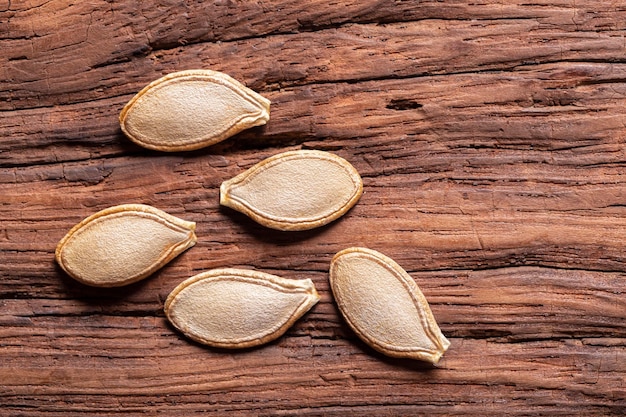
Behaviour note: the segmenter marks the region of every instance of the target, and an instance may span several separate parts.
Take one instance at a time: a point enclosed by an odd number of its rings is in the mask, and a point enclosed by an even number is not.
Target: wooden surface
[[[0,411],[1,416],[174,416],[211,415],[386,416],[423,415],[489,416],[518,415],[582,416],[626,414],[626,253],[623,246],[626,227],[626,0],[343,1],[109,1],[4,1],[0,1]],[[281,338],[264,347],[237,352],[214,350],[189,342],[165,322],[163,301],[179,281],[215,266],[248,268],[292,278],[312,278],[322,301]],[[144,85],[168,72],[201,67],[223,71],[272,100],[271,121],[210,148],[187,153],[166,154],[139,149],[122,135],[117,118],[122,106]],[[417,280],[451,346],[438,366],[383,357],[359,341],[339,317],[328,286],[328,266],[333,253],[350,246],[366,246],[392,257]],[[219,184],[268,156],[298,148],[329,150],[349,160],[362,174],[365,192],[359,203],[341,220],[311,232],[283,233],[265,229],[237,212],[219,206]],[[53,261],[54,246],[75,223],[98,210],[121,203],[146,203],[197,224],[198,244],[149,279],[124,289],[88,288],[67,277]]]

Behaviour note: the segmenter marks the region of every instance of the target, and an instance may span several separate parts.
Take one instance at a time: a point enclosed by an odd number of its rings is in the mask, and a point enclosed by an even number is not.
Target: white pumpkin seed
[[[430,362],[436,364],[447,349],[450,343],[441,332],[433,316],[426,299],[413,279],[394,261],[381,253],[365,248],[349,248],[336,254],[331,262],[330,273],[330,284],[339,309],[348,324],[362,340],[375,349],[388,356],[411,358]]]
[[[120,124],[123,131],[132,141],[146,148],[163,151],[183,151],[197,149],[217,143],[250,127],[264,125],[269,119],[269,111],[270,101],[245,86],[224,73],[210,70],[188,70],[169,74],[149,84],[128,102],[120,114]]]
[[[233,178],[222,183],[220,190],[220,203],[243,213],[264,226],[279,230],[290,231],[306,230],[324,225],[338,218],[348,211],[359,199],[363,191],[362,180],[355,168],[346,160],[329,152],[309,150],[300,150],[282,153],[268,158]]]
[[[150,275],[181,253],[196,243],[195,223],[179,219],[151,206],[138,204],[127,204],[108,208],[88,217],[72,228],[58,244],[55,253],[56,262],[72,277],[85,284],[98,287],[117,287],[138,281]]]
[[[184,281],[173,290],[166,300],[164,310],[169,321],[186,336],[200,343],[219,348],[243,348],[261,345],[279,337],[297,320],[319,301],[319,297],[311,280],[293,280],[255,271],[226,268],[212,270],[199,274]]]

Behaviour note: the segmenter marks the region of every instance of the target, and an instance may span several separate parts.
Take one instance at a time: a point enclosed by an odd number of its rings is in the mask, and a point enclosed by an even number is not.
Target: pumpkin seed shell
[[[167,317],[172,324],[186,336],[200,343],[219,348],[243,348],[261,345],[279,337],[297,320],[319,301],[319,297],[311,280],[291,280],[265,273],[248,270],[227,268],[208,271],[187,279],[175,288],[167,298],[164,308]]]
[[[381,253],[365,248],[348,248],[336,254],[331,262],[330,273],[330,284],[339,309],[348,324],[362,340],[375,349],[388,356],[410,358],[436,363],[451,344],[442,334],[433,316],[426,299],[413,279],[394,261]]]
[[[179,219],[151,206],[138,204],[127,204],[108,208],[88,217],[72,228],[58,244],[55,253],[56,262],[72,277],[85,284],[98,287],[115,287],[129,284],[140,280],[150,275],[181,253],[196,243],[195,223]]]
[[[169,74],[149,84],[128,102],[121,112],[119,117],[122,130],[128,138],[139,145],[151,149],[163,151],[183,151],[197,149],[217,143],[248,128],[263,125],[269,120],[269,111],[270,101],[224,73],[210,70],[188,70]]]
[[[243,213],[264,226],[278,230],[289,231],[307,230],[324,225],[338,218],[348,211],[359,199],[363,191],[362,180],[355,168],[346,160],[329,152],[310,150],[299,150],[282,153],[268,158],[233,178],[222,183],[220,190],[220,203]]]

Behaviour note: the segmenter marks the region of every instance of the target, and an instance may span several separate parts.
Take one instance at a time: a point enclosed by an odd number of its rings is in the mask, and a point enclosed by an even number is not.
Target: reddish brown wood
[[[0,1],[0,394],[1,414],[13,416],[213,415],[386,416],[417,415],[497,416],[508,415],[593,416],[626,414],[626,257],[623,244],[626,227],[626,116],[626,1],[384,1],[142,2],[68,1]],[[164,298],[184,278],[214,267],[251,268],[291,278],[312,278],[323,299],[282,338],[267,346],[238,352],[214,350],[189,342],[168,325],[162,311]],[[145,84],[167,73],[188,68],[207,68],[224,71],[272,100],[271,121],[210,148],[186,153],[165,154],[141,149],[122,136],[117,119],[122,106]],[[451,346],[438,366],[383,357],[360,342],[339,317],[328,286],[328,265],[335,252],[353,245],[371,247],[393,258],[417,280]],[[329,150],[349,160],[363,175],[365,194],[348,215],[324,228],[298,233],[281,233],[261,227],[239,213],[219,206],[219,184],[264,158],[282,151],[303,148]],[[108,206],[132,202],[149,204],[198,224],[198,244],[149,279],[122,289],[94,289],[73,282],[54,262],[54,248],[61,237],[81,219]]]

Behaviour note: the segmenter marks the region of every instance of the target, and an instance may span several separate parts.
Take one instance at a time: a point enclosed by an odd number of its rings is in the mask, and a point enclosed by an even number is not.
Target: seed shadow
[[[343,220],[343,217],[323,226],[307,230],[297,231],[283,231],[269,228],[261,225],[242,213],[231,208],[220,205],[219,208],[220,213],[227,217],[244,230],[242,231],[257,240],[264,243],[282,246],[300,243],[323,235],[330,232],[334,226]]]
[[[334,300],[331,304],[335,314],[339,317],[339,326],[337,334],[340,338],[358,347],[364,353],[386,364],[395,368],[400,368],[422,373],[428,373],[436,371],[442,368],[438,366],[425,361],[407,358],[397,358],[388,356],[376,350],[363,341],[348,325],[343,318]]]
[[[279,336],[278,338],[269,342],[261,344],[261,345],[244,348],[223,348],[211,346],[201,343],[186,336],[169,321],[166,318],[166,327],[182,341],[188,344],[204,350],[212,352],[219,355],[243,355],[247,353],[258,351],[269,346],[278,345],[284,335]]]
[[[116,137],[118,145],[124,152],[135,154],[141,153],[153,157],[173,155],[189,157],[203,157],[209,155],[222,156],[226,156],[239,150],[260,150],[280,146],[292,146],[297,145],[308,139],[295,135],[288,136],[282,135],[276,135],[270,136],[266,134],[267,127],[264,125],[249,128],[215,144],[192,150],[180,151],[163,151],[148,149],[136,143],[126,136],[119,125],[116,131]]]
[[[141,312],[133,310],[129,311],[120,307],[124,302],[130,300],[146,288],[152,276],[138,282],[119,287],[95,287],[84,284],[72,278],[59,266],[55,264],[55,271],[59,279],[63,291],[68,298],[76,301],[84,305],[85,310],[92,311],[97,310],[99,314],[121,315],[129,315],[146,314],[145,310]],[[160,306],[155,303],[154,313],[159,310]],[[153,312],[151,308],[149,313]]]
[[[374,349],[364,342],[345,324],[346,328],[341,330],[345,335],[344,341],[345,340],[359,348],[364,353],[392,367],[396,368],[407,369],[415,372],[426,373],[433,372],[442,368],[438,366],[425,361],[415,360],[417,359],[390,357],[381,353]]]

